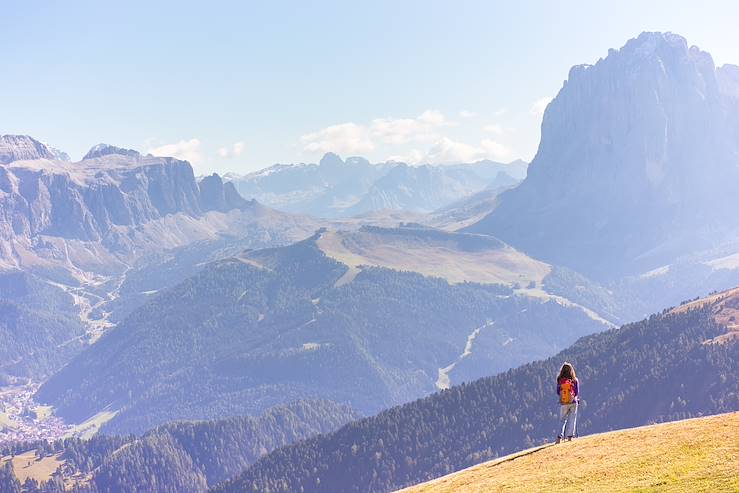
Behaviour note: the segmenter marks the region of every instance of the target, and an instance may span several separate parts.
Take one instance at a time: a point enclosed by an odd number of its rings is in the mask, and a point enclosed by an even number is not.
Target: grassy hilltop
[[[590,492],[735,492],[739,491],[739,412],[640,427],[592,435],[558,445],[547,445],[526,450],[481,464],[432,481],[401,490],[402,493],[519,492]]]

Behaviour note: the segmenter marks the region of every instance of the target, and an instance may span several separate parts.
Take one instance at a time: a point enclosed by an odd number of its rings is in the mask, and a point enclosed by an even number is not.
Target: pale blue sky
[[[557,93],[571,65],[594,62],[644,30],[674,31],[711,53],[718,64],[739,62],[738,2],[592,1],[493,2],[489,1],[261,2],[48,1],[4,0],[0,9],[0,44],[2,48],[0,106],[0,133],[26,133],[64,150],[76,159],[98,142],[189,157],[199,173],[215,170],[245,172],[279,162],[315,162],[325,150],[333,149],[344,155],[362,154],[377,162],[392,157],[420,161],[444,162],[489,157],[507,160],[532,157],[538,145],[540,114],[534,107]]]

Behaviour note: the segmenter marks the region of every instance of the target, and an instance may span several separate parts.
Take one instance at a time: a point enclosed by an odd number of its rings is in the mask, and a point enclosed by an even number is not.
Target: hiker
[[[560,370],[557,379],[557,392],[561,406],[560,411],[561,428],[555,443],[558,444],[565,438],[570,442],[576,434],[576,425],[579,396],[579,382],[576,376],[575,369],[571,363],[565,361]]]

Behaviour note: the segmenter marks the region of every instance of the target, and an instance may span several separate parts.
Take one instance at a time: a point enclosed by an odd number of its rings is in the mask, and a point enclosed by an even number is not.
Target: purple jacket
[[[574,403],[578,403],[579,401],[579,383],[578,379],[575,378],[573,381],[573,388],[575,399],[574,398]],[[557,380],[557,384],[556,389],[557,395],[560,396],[561,392],[561,385],[560,380]]]

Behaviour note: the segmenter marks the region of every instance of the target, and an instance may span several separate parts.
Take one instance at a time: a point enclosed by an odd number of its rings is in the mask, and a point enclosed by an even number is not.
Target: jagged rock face
[[[734,190],[739,176],[739,70],[731,65],[717,70],[709,54],[687,44],[684,38],[673,34],[644,33],[593,66],[573,66],[566,82],[543,116],[541,144],[522,185],[502,195],[497,209],[469,230],[491,233],[535,256],[603,278],[640,271],[663,264],[697,248],[704,248],[739,232],[738,200]]]
[[[40,155],[49,156],[44,145],[28,137],[19,139],[6,139],[6,155],[14,157],[14,161],[0,167],[0,259],[23,257],[22,251],[59,250],[58,246],[47,244],[49,238],[61,238],[67,241],[100,242],[108,249],[117,250],[136,247],[130,243],[126,231],[175,214],[183,215],[196,219],[210,211],[228,212],[233,209],[245,210],[256,205],[253,201],[245,201],[230,182],[225,184],[218,175],[209,176],[198,186],[189,163],[171,158],[141,156],[135,152],[117,152],[120,148],[110,146],[94,148],[82,162],[71,163],[35,158]],[[33,156],[32,160],[15,160],[25,156]]]
[[[224,242],[244,240],[247,244],[262,245],[287,242],[303,238],[317,228],[316,223],[309,218],[281,214],[242,198],[231,183],[224,183],[218,175],[210,176],[199,186],[188,162],[166,157],[144,156],[112,146],[98,146],[87,156],[98,155],[78,162],[70,162],[35,157],[39,155],[26,152],[27,143],[38,142],[29,138],[5,140],[6,155],[13,157],[14,161],[0,166],[0,270],[21,269],[64,283],[87,282],[88,275],[118,275],[145,256],[197,243],[214,245]],[[14,160],[20,156],[34,156],[29,160]],[[16,141],[22,144],[20,149],[11,148]]]
[[[241,197],[236,190],[232,182],[224,183],[218,174],[214,173],[213,175],[203,178],[198,184],[200,192],[200,200],[201,206],[204,211],[210,211],[214,210],[223,212],[234,209],[241,209],[255,202],[246,200]]]
[[[6,164],[14,161],[36,159],[55,159],[56,157],[52,151],[44,144],[28,136],[20,135],[2,135],[0,138],[0,164]]]
[[[83,160],[91,159],[101,157],[107,155],[115,154],[132,157],[140,157],[140,152],[130,149],[126,149],[102,143],[93,146],[83,158]]]
[[[191,167],[188,163],[170,158],[149,158],[142,161],[130,161],[102,162],[87,166],[68,165],[68,169],[41,162],[18,162],[0,169],[0,210],[1,218],[0,231],[4,239],[20,236],[32,237],[40,234],[87,241],[99,241],[114,226],[135,226],[179,211],[196,216],[201,213],[199,193]]]
[[[69,155],[65,152],[47,145],[46,147],[48,148],[49,152],[53,155],[53,159],[60,161],[71,162],[71,159]]]

